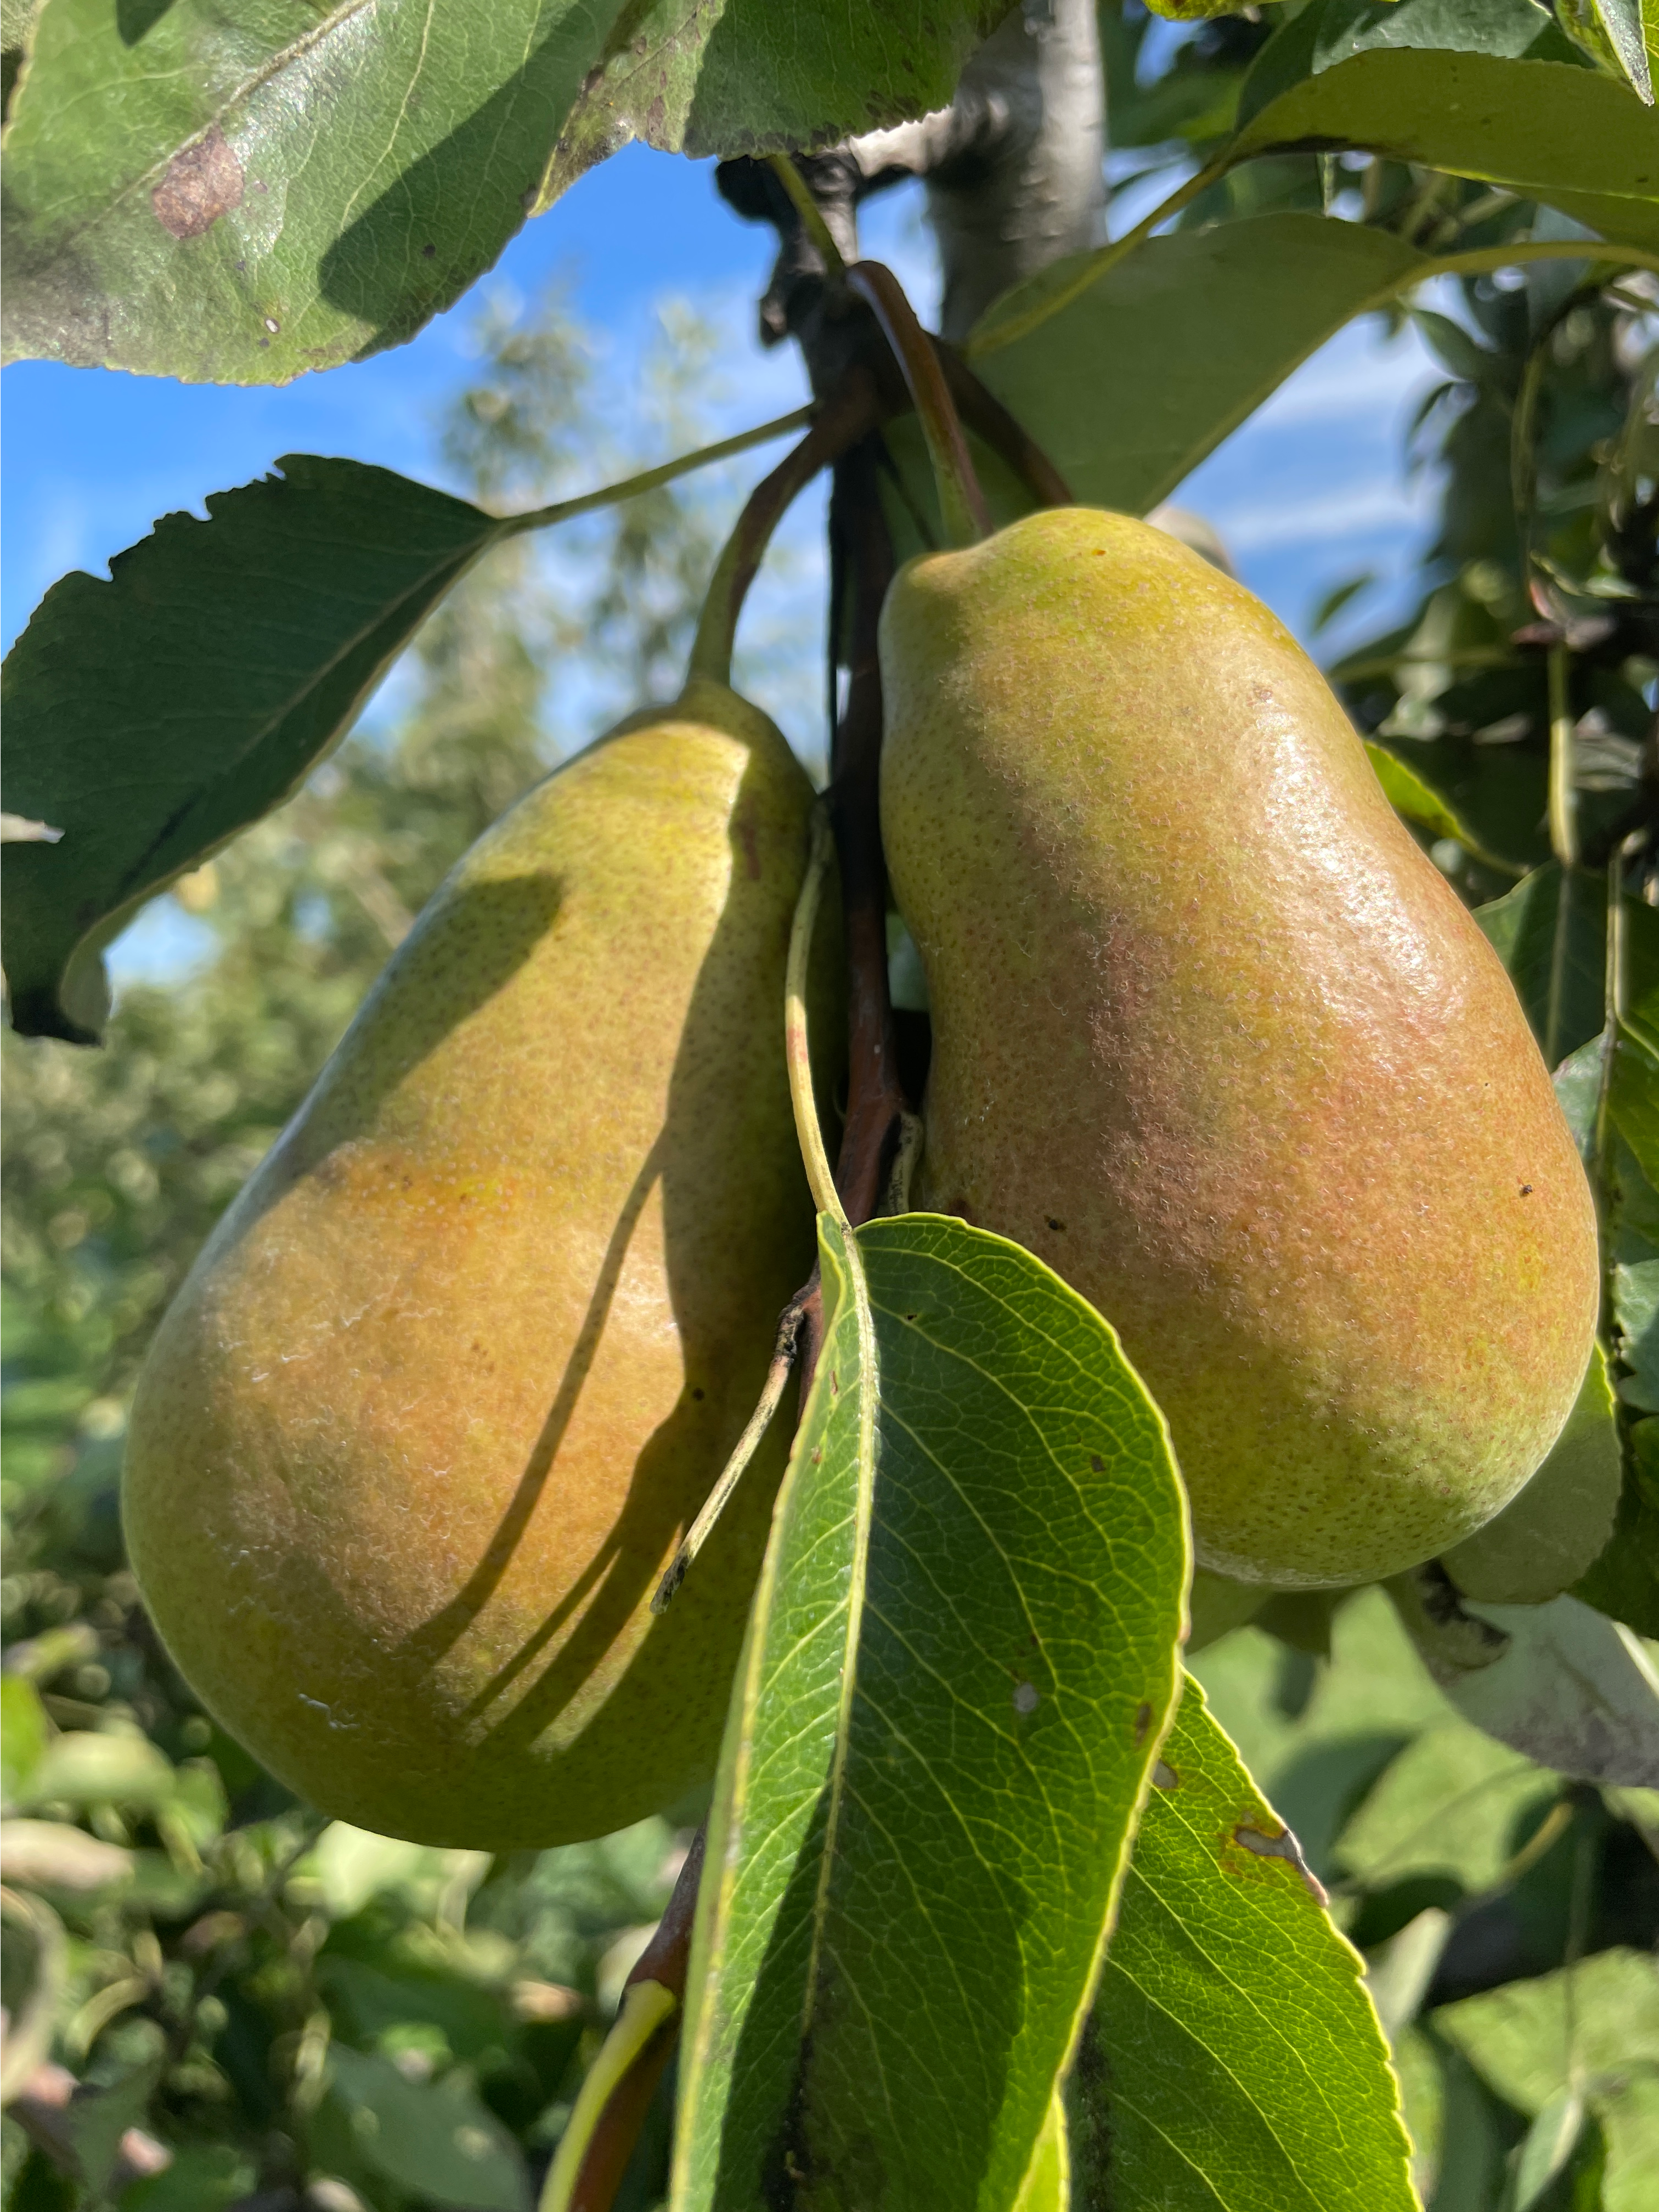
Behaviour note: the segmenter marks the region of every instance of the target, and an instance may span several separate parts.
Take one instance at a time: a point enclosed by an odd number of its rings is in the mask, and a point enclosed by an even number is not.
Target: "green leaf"
[[[1087,1992],[1174,1686],[1186,1557],[1183,1510],[1163,1422],[1099,1316],[1030,1254],[957,1221],[911,1214],[868,1224],[851,1240],[821,1221],[824,1342],[781,1493],[728,1719],[698,1911],[683,2052],[674,2203],[746,2212],[792,2177],[815,2201],[928,2212],[943,2204],[1011,2207],[1025,2179]]]
[[[50,1726],[35,1686],[21,1675],[8,1672],[0,1675],[0,1800],[8,1807],[30,1801],[34,1794],[31,1784],[46,1752]]]
[[[161,1751],[140,1735],[78,1729],[57,1736],[32,1771],[23,1802],[33,1804],[64,1803],[78,1810],[108,1802],[155,1813],[167,1807],[175,1794],[175,1772]]]
[[[1140,514],[1163,500],[1202,458],[1352,316],[1407,285],[1425,258],[1389,234],[1300,212],[1280,212],[1153,239],[1125,257],[1115,246],[1059,262],[1001,297],[976,326],[967,348],[978,373],[1050,453],[1081,501]]]
[[[564,123],[544,191],[544,206],[590,164],[633,137],[665,150],[725,156],[824,146],[844,136],[884,127],[950,104],[963,62],[1010,10],[1010,0],[886,0],[879,9],[851,9],[823,0],[727,0],[718,11],[687,8],[682,0],[647,0],[625,9],[607,49],[607,60]]]
[[[1012,2212],[1071,2212],[1071,2164],[1064,2099],[1058,2093],[1051,2100],[1048,2112]]]
[[[1450,1714],[1443,1723],[1425,1731],[1392,1763],[1344,1827],[1338,1843],[1336,1862],[1351,1881],[1376,1893],[1407,1881],[1448,1876],[1469,1898],[1493,1886],[1513,1855],[1517,1838],[1532,1830],[1559,1792],[1553,1774]]]
[[[1418,772],[1396,753],[1369,738],[1364,746],[1386,795],[1402,817],[1426,830],[1437,837],[1453,839],[1486,866],[1510,875],[1521,872],[1511,864],[1488,851],[1478,836],[1449,804],[1424,781]]]
[[[123,2137],[144,2117],[163,2067],[159,2058],[139,2067],[117,2082],[89,2096],[76,2099],[67,2110],[68,2130],[75,2157],[87,2182],[90,2202],[95,2206],[107,2202],[106,2188],[120,2154]]]
[[[1414,2205],[1407,2171],[1407,2148],[1381,2031],[1361,1980],[1361,1960],[1334,1928],[1283,1825],[1260,1795],[1190,1680],[1156,1771],[1099,1990],[1068,2087],[1070,2131],[1079,2201],[1186,2212],[1386,2212]]]
[[[1603,1081],[1606,1036],[1605,1030],[1565,1059],[1553,1073],[1553,1087],[1577,1146],[1588,1168],[1594,1170],[1597,1160],[1598,1124]]]
[[[1531,2212],[1544,2193],[1568,2166],[1582,2135],[1586,2117],[1582,2096],[1576,2088],[1563,2088],[1540,2112],[1518,2151],[1513,2189],[1513,2212]]]
[[[9,807],[63,831],[61,841],[5,846],[3,948],[15,1026],[23,1033],[91,1041],[108,1008],[98,951],[135,907],[289,795],[341,736],[427,611],[500,530],[497,523],[469,504],[362,463],[290,455],[277,465],[283,473],[208,499],[209,521],[178,514],[112,563],[108,582],[76,571],[52,587],[4,665]]]
[[[406,340],[492,265],[527,213],[629,138],[723,155],[826,141],[948,101],[962,61],[1006,9],[1006,0],[914,0],[854,15],[826,0],[730,0],[723,9],[687,8],[681,0],[453,0],[367,9],[354,0],[181,0],[118,8],[108,0],[46,0],[7,137],[5,352],[201,380],[276,383]]]
[[[1654,2172],[1659,2170],[1659,1970],[1650,1953],[1611,1948],[1552,1974],[1516,1982],[1436,2010],[1431,2016],[1434,2029],[1466,2057],[1489,2087],[1513,2107],[1534,2118],[1565,2091],[1579,2087],[1601,2125],[1607,2154],[1600,2200],[1603,2212],[1649,2212]]]
[[[1597,1343],[1577,1401],[1558,1442],[1529,1481],[1494,1519],[1444,1554],[1442,1563],[1462,1594],[1477,1600],[1508,1604],[1539,1604],[1562,1593],[1589,1571],[1612,1533],[1620,1492],[1622,1467],[1620,1437],[1605,1353]]]
[[[179,2148],[163,2172],[129,2185],[121,2197],[122,2212],[220,2212],[252,2194],[258,2176],[258,2165],[251,2154],[228,2144],[191,2143]]]
[[[1577,871],[1565,876],[1558,863],[1552,862],[1528,875],[1512,891],[1476,910],[1474,918],[1504,963],[1551,1069],[1601,1032],[1605,1021],[1607,889],[1601,877]]]
[[[1635,1423],[1627,1437],[1625,1474],[1613,1533],[1599,1558],[1572,1589],[1571,1595],[1646,1638],[1659,1638],[1659,1419]]]
[[[346,0],[319,8],[305,0],[193,0],[119,9],[106,0],[46,0],[8,137],[6,352],[196,380],[277,383],[407,338],[487,270],[522,222],[565,117],[622,9],[619,0],[497,0],[483,10],[451,0],[368,10]]]
[[[1299,1719],[1291,1717],[1279,1694],[1285,1658],[1283,1647],[1259,1627],[1248,1626],[1196,1656],[1189,1670],[1202,1681],[1210,1708],[1237,1744],[1251,1775],[1297,1835],[1310,1864],[1322,1877],[1337,1873],[1334,1846],[1357,1801],[1413,1737],[1449,1718],[1445,1700],[1425,1671],[1386,1595],[1373,1586],[1342,1601],[1331,1621],[1332,1662],[1319,1669],[1310,1700]]]
[[[1613,1065],[1610,1073],[1607,1103],[1613,1122],[1630,1148],[1644,1178],[1651,1185],[1659,1185],[1659,1054],[1644,1030],[1622,1020],[1616,1026]]]
[[[1545,829],[1546,770],[1543,762],[1522,748],[1492,746],[1453,736],[1429,737],[1395,725],[1417,719],[1419,712],[1432,726],[1441,717],[1437,696],[1454,682],[1454,671],[1437,658],[1425,632],[1438,627],[1432,599],[1430,615],[1389,672],[1400,689],[1399,702],[1378,742],[1477,841],[1468,848],[1511,877],[1548,861],[1550,850]],[[1368,662],[1351,660],[1332,671],[1333,679],[1354,696],[1364,690],[1364,680],[1351,672]]]
[[[1640,0],[1559,0],[1559,17],[1566,33],[1601,65],[1624,79],[1646,104],[1652,105],[1654,95],[1651,63],[1644,46]]]
[[[1420,2027],[1410,2027],[1395,2041],[1395,2063],[1401,2080],[1403,2109],[1413,2146],[1413,2179],[1424,2204],[1449,2212],[1488,2212],[1500,2204],[1505,2177],[1506,2113],[1459,2052],[1431,2039]]]
[[[457,2209],[457,2212],[528,2212],[529,2188],[516,2147],[501,2124],[472,2093],[465,2073],[453,2070],[434,2084],[410,2081],[387,2057],[360,2053],[336,2042],[329,2052],[330,2097],[343,2110],[356,2149],[369,2166],[423,2202]]]
[[[1625,83],[1578,64],[1545,9],[1524,0],[1313,0],[1263,48],[1241,91],[1238,154],[1309,143],[1358,147],[1508,187],[1558,207],[1613,242],[1659,250],[1659,121]]]
[[[1540,1605],[1447,1604],[1452,1594],[1439,1570],[1430,1568],[1390,1580],[1389,1591],[1431,1674],[1462,1715],[1486,1733],[1541,1765],[1572,1778],[1602,1784],[1659,1787],[1659,1674],[1640,1642],[1626,1628],[1570,1595]]]
[[[1166,19],[1179,21],[1200,21],[1243,12],[1239,0],[1147,0],[1149,12]]]

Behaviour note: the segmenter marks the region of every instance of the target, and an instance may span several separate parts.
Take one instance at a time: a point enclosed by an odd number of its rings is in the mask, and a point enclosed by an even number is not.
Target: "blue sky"
[[[432,427],[444,397],[466,377],[472,301],[465,301],[406,347],[276,390],[194,386],[29,362],[5,371],[0,628],[9,646],[49,584],[70,567],[101,573],[109,556],[146,534],[155,517],[258,475],[287,451],[349,455],[442,482]],[[1374,322],[1346,331],[1309,362],[1188,478],[1176,497],[1218,527],[1246,581],[1305,637],[1312,609],[1332,584],[1364,569],[1380,579],[1344,621],[1345,633],[1370,629],[1392,609],[1427,527],[1432,485],[1407,480],[1401,459],[1404,422],[1436,369],[1412,336],[1383,343]],[[690,299],[720,334],[713,415],[719,429],[740,428],[801,404],[805,385],[792,350],[763,352],[755,338],[755,301],[769,274],[770,231],[738,222],[716,197],[712,167],[631,147],[596,170],[512,243],[491,280],[528,297],[562,277],[604,349],[603,371],[624,466],[662,458],[643,422],[630,434],[630,408],[640,404],[644,361],[665,300]],[[806,500],[786,534],[787,574],[757,588],[751,618],[757,632],[816,631],[820,503]],[[863,248],[894,264],[926,316],[935,300],[932,263],[916,195],[902,191],[867,209]],[[802,723],[799,678],[775,658],[773,675],[754,671],[755,689],[804,751],[818,750],[822,736]],[[116,957],[118,974],[167,965],[179,938],[158,913]],[[759,455],[729,472],[732,501],[762,464]],[[1117,230],[1139,212],[1127,194],[1113,210]],[[592,732],[560,732],[567,748]],[[766,696],[769,679],[791,696]]]

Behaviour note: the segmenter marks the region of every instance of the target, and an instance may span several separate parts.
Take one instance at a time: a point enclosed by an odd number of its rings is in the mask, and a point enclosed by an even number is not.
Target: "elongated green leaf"
[[[1544,762],[1528,749],[1479,744],[1468,736],[1426,738],[1396,729],[1367,746],[1373,757],[1386,752],[1433,803],[1441,804],[1467,834],[1458,839],[1487,865],[1515,876],[1547,861],[1551,854],[1545,825],[1547,770]],[[1436,610],[1431,601],[1431,612],[1404,653],[1392,662],[1391,674],[1405,692],[1395,719],[1409,719],[1421,696],[1416,685],[1442,689],[1455,681],[1455,671],[1437,658],[1424,633],[1432,628]],[[1334,670],[1334,679],[1354,693],[1364,685],[1350,673],[1352,664]],[[1436,718],[1438,710],[1431,703],[1427,716]]]
[[[1186,1555],[1182,1509],[1163,1423],[1100,1318],[1034,1257],[962,1223],[916,1214],[867,1224],[851,1241],[821,1225],[826,1338],[784,1486],[733,1698],[710,1830],[688,2001],[674,2202],[686,2212],[746,2212],[787,2187],[802,2208],[881,2203],[884,2212],[1013,2206],[1028,2177],[1119,1883],[1136,1810],[1171,1698]]]
[[[672,0],[46,0],[13,107],[7,158],[5,344],[9,356],[45,356],[198,380],[276,383],[406,339],[490,266],[531,209],[630,137],[722,154],[823,140],[942,104],[968,52],[1006,8],[1006,0],[918,0],[854,15],[827,0],[731,0],[721,9]]]
[[[1613,1121],[1649,1183],[1659,1186],[1659,1055],[1642,1028],[1621,1020],[1615,1030],[1613,1065],[1609,1078],[1608,1108]]]
[[[1080,500],[1141,514],[1158,502],[1307,358],[1354,316],[1382,305],[1442,266],[1385,231],[1300,211],[1282,211],[1152,239],[1126,255],[1115,246],[1060,261],[1000,298],[976,327],[967,345],[977,372],[1054,458]],[[1513,844],[1447,798],[1484,847],[1507,854]],[[927,511],[926,472],[910,469],[915,503]],[[1529,811],[1519,830],[1523,848],[1534,826]]]
[[[1407,761],[1383,745],[1367,739],[1365,749],[1389,801],[1404,818],[1429,830],[1437,837],[1454,839],[1483,863],[1506,874],[1521,872],[1511,863],[1489,852],[1475,832],[1440,793],[1437,793]]]
[[[1493,1520],[1446,1553],[1442,1562],[1463,1595],[1504,1604],[1540,1604],[1565,1591],[1589,1569],[1611,1535],[1621,1487],[1620,1442],[1604,1351],[1596,1344],[1574,1408],[1557,1443],[1524,1487]]]
[[[374,2169],[424,2202],[466,2212],[528,2212],[529,2190],[516,2146],[500,2122],[473,2094],[465,2072],[453,2071],[434,2086],[412,2082],[385,2055],[361,2053],[336,2043],[330,2054],[331,2095],[345,2113],[356,2147]]]
[[[1659,1968],[1650,1953],[1613,1948],[1554,1973],[1520,1981],[1435,2010],[1432,2024],[1508,2104],[1534,2117],[1564,2091],[1577,2089],[1601,2123],[1607,2156],[1599,2199],[1603,2212],[1649,2212],[1659,2159]]]
[[[1540,1765],[1581,1780],[1615,1785],[1659,1787],[1659,1675],[1639,1641],[1618,1624],[1569,1594],[1541,1605],[1503,1606],[1468,1601],[1449,1613],[1443,1577],[1437,1588],[1432,1569],[1393,1578],[1387,1587],[1427,1668],[1461,1714],[1490,1735]]]
[[[1201,1690],[1189,1680],[1155,1774],[1098,1992],[1067,2092],[1073,2158],[1081,2203],[1108,2203],[1131,2212],[1411,2212],[1407,2144],[1380,2027],[1361,1980],[1361,1960],[1333,1926],[1289,1833],[1255,1790],[1227,1737],[1206,1711]]]
[[[1644,41],[1641,0],[1561,0],[1559,20],[1570,36],[1601,64],[1621,76],[1646,103],[1653,104],[1652,68]]]
[[[968,347],[977,371],[1054,457],[1080,500],[1141,513],[1165,496],[1194,465],[1352,315],[1408,283],[1424,258],[1389,234],[1306,214],[1285,211],[1152,240],[1124,258],[1113,248],[1058,263],[999,300],[977,327]],[[1005,334],[1036,318],[1026,334],[1006,342]],[[1067,302],[1045,315],[1049,301]]]
[[[1049,2112],[1014,2207],[1014,2212],[1069,2212],[1071,2173],[1069,2147],[1063,2098],[1057,2093],[1051,2101]]]
[[[665,150],[726,155],[825,145],[845,135],[888,125],[949,104],[963,62],[1010,9],[1011,0],[887,0],[879,9],[837,6],[826,0],[726,0],[718,11],[688,8],[683,0],[650,0],[625,10],[604,66],[566,121],[549,173],[543,204],[593,161],[634,137]]]
[[[1574,872],[1568,877],[1553,861],[1526,877],[1510,893],[1475,910],[1475,919],[1504,961],[1548,1064],[1553,1068],[1601,1032],[1605,1022],[1606,886],[1601,877]]]
[[[1346,1878],[1375,1894],[1439,1880],[1451,1886],[1449,1897],[1475,1898],[1497,1882],[1513,1856],[1516,1840],[1536,1827],[1560,1793],[1561,1784],[1553,1772],[1449,1712],[1442,1723],[1427,1728],[1389,1766],[1341,1830],[1334,1856]]]
[[[178,514],[112,563],[108,582],[76,571],[51,589],[4,665],[9,809],[62,830],[60,840],[6,846],[3,948],[16,1028],[88,1042],[100,1029],[107,1005],[97,951],[133,907],[286,796],[337,739],[427,611],[499,532],[500,525],[469,504],[364,464],[292,455],[277,464],[282,474],[209,499],[209,521]]]
[[[1504,186],[1559,207],[1612,241],[1659,249],[1659,120],[1626,83],[1579,63],[1546,9],[1529,0],[1313,0],[1262,51],[1240,93],[1238,153],[1310,142],[1362,147]]]
[[[1580,1055],[1586,1079],[1576,1085],[1591,1106],[1589,1157],[1602,1194],[1603,1263],[1624,1445],[1623,1479],[1613,1531],[1606,1547],[1572,1589],[1574,1596],[1642,1634],[1659,1637],[1659,1419],[1640,1418],[1659,1413],[1659,1191],[1655,1188],[1656,1044],[1659,1042],[1659,913],[1626,898],[1620,911],[1617,1013],[1609,1032]],[[1613,1060],[1605,1070],[1607,1115],[1599,1115],[1605,1055],[1610,1039]]]

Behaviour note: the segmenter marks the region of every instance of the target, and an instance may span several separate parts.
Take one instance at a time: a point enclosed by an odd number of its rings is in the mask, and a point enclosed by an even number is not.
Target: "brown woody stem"
[[[839,858],[849,984],[849,1065],[848,1106],[836,1171],[837,1184],[848,1219],[854,1225],[870,1218],[879,1207],[886,1175],[908,1104],[899,1079],[887,966],[887,874],[880,834],[879,781],[883,704],[878,633],[880,611],[894,571],[893,552],[880,502],[878,453],[873,440],[854,447],[836,469],[831,509],[833,556],[845,579],[849,613],[847,700],[834,739],[830,806]]]
[[[933,342],[922,329],[897,279],[882,264],[860,260],[848,271],[847,284],[872,310],[901,368],[921,424],[933,467],[947,541],[954,546],[965,546],[989,534],[991,525],[982,491],[976,479],[947,380]]]
[[[678,2036],[706,1833],[700,1827],[689,1850],[662,1920],[625,1983],[617,2024],[585,2082],[544,2187],[539,2212],[610,2212],[664,2068]]]
[[[795,497],[820,471],[831,464],[878,420],[878,403],[872,382],[860,374],[851,378],[824,402],[807,434],[750,495],[720,556],[707,595],[690,654],[689,675],[727,684],[735,633],[744,600],[775,527]]]
[[[1048,456],[978,377],[960,354],[942,339],[933,341],[953,402],[961,418],[1019,477],[1040,506],[1070,505],[1074,498],[1067,482]]]

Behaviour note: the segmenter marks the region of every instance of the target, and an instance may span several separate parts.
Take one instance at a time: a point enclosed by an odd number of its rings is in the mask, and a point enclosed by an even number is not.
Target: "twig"
[[[849,1091],[836,1180],[848,1218],[855,1225],[876,1213],[908,1102],[899,1080],[887,966],[887,877],[879,824],[879,777],[884,715],[878,635],[880,611],[893,574],[893,553],[880,503],[878,453],[872,441],[854,449],[836,469],[830,518],[837,565],[844,570],[851,614],[846,704],[834,740],[830,806],[839,858],[849,987]]]
[[[771,441],[811,422],[811,409],[803,408],[712,445],[680,456],[609,486],[516,515],[501,518],[501,535],[510,537],[578,517],[583,514],[641,495],[681,476]]]
[[[787,153],[775,153],[766,157],[802,224],[805,234],[822,261],[825,276],[834,281],[844,276],[845,264],[820,208],[793,156]]]
[[[882,264],[860,260],[848,271],[848,287],[872,309],[901,368],[927,444],[947,538],[953,545],[966,545],[990,533],[990,520],[941,362],[896,279]]]
[[[954,403],[963,421],[1013,470],[1042,507],[1073,504],[1073,494],[1055,465],[975,374],[958,352],[942,339],[933,341]]]
[[[706,1831],[700,1828],[693,1840],[659,1924],[625,1982],[617,2021],[586,2078],[547,2177],[540,2202],[540,2212],[610,2212],[657,2085],[679,2033]]]
[[[707,1540],[737,1484],[757,1449],[781,1402],[799,1350],[806,1291],[804,1287],[784,1309],[763,1389],[756,1409],[708,1498],[698,1512],[652,1598],[650,1609],[656,1616],[665,1613]]]
[[[821,806],[814,809],[811,828],[811,854],[796,908],[788,951],[786,985],[786,1049],[792,1103],[799,1146],[817,1209],[839,1218],[842,1209],[824,1146],[817,1112],[807,1028],[807,992],[812,940],[824,885],[835,854],[828,820]]]
[[[834,461],[880,419],[880,404],[872,380],[860,373],[849,377],[818,411],[806,436],[753,490],[721,554],[704,604],[690,658],[690,673],[724,684],[728,681],[732,646],[742,605],[771,537],[787,507],[814,476]]]

